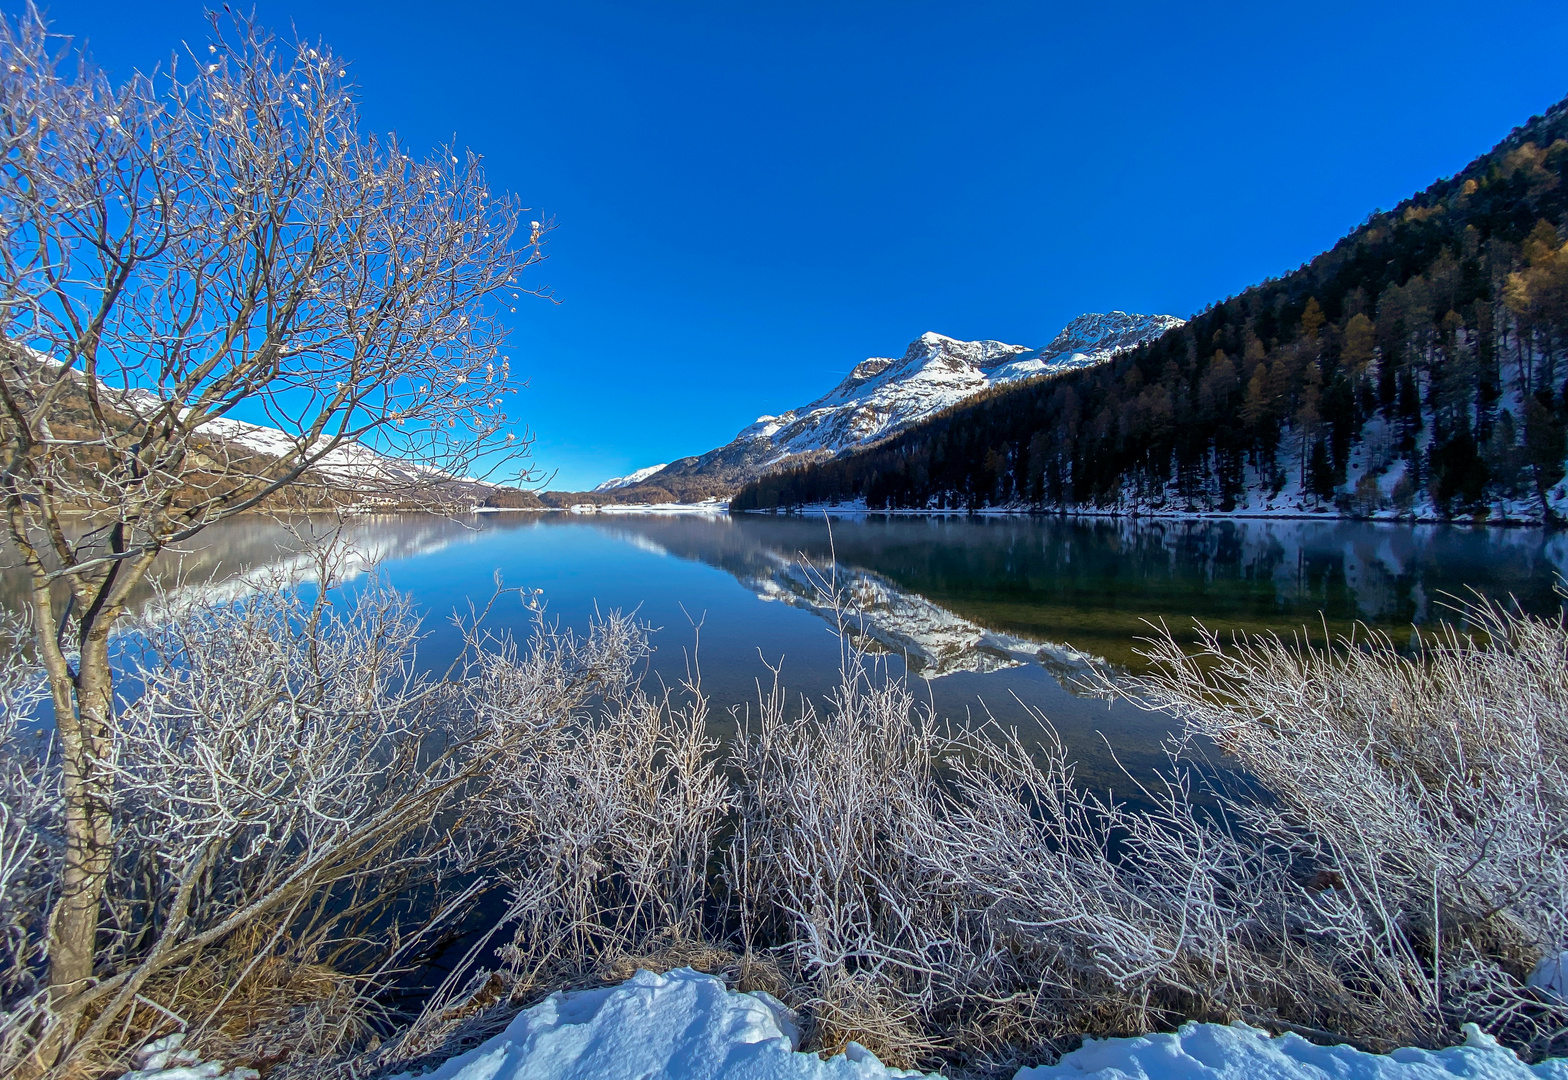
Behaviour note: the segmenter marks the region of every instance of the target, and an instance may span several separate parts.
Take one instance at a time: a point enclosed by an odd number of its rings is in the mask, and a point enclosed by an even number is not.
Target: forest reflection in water
[[[822,518],[757,516],[493,513],[454,518],[409,514],[350,517],[340,531],[352,554],[350,589],[372,568],[428,612],[422,663],[443,668],[458,643],[447,617],[493,595],[497,572],[507,585],[543,590],[549,617],[581,630],[597,610],[634,609],[657,630],[649,678],[674,686],[698,669],[717,716],[753,701],[777,664],[790,691],[821,699],[835,684],[839,657],[832,612],[817,593],[811,566],[833,577],[851,601],[856,633],[944,717],[992,716],[1025,732],[1036,728],[1029,707],[1049,716],[1092,781],[1111,783],[1118,774],[1109,747],[1132,769],[1155,763],[1170,720],[1073,692],[1090,664],[1137,670],[1137,639],[1162,620],[1180,632],[1195,619],[1221,631],[1343,633],[1360,621],[1410,641],[1414,626],[1457,616],[1444,605],[1475,590],[1540,614],[1559,610],[1554,584],[1568,564],[1568,537],[1539,530],[1387,525],[1326,521],[1087,521],[1040,518],[897,517]],[[157,587],[220,598],[239,595],[270,574],[309,576],[308,540],[339,529],[327,518],[279,523],[255,517],[217,525],[158,563]],[[533,617],[519,602],[502,601],[494,627],[527,634]],[[19,605],[26,581],[12,564],[0,576],[5,604]]]

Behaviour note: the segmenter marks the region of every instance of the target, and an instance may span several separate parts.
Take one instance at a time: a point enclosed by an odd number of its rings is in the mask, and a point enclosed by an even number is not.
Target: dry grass
[[[950,1041],[930,1032],[915,1003],[888,983],[873,977],[839,974],[813,997],[803,1049],[815,1050],[825,1057],[843,1053],[853,1041],[876,1055],[884,1064],[899,1068],[913,1069],[923,1062],[937,1060],[955,1048]]]
[[[323,964],[302,962],[286,942],[281,945],[248,928],[174,971],[168,971],[147,982],[131,1006],[123,1011],[110,1040],[100,1045],[96,1054],[78,1054],[63,1075],[93,1077],[123,1068],[119,1047],[138,1047],[166,1035],[182,1031],[207,1059],[256,1068],[265,1074],[292,1056],[310,1060],[331,1059],[368,1038],[367,1011],[353,979]]]
[[[639,969],[661,974],[680,968],[689,968],[704,973],[723,976],[733,984],[740,982],[739,973],[743,962],[733,951],[700,941],[675,943],[650,953],[618,955],[599,967],[597,974],[602,984],[616,984],[631,978]],[[754,962],[750,965],[751,981],[757,983],[760,976],[765,982],[760,966]],[[769,986],[757,984],[747,988],[768,990]],[[782,989],[782,980],[777,980],[772,984]]]
[[[159,1007],[143,1006],[131,1013],[131,1029],[139,1019],[150,1025],[143,1038],[122,1039],[133,1046],[174,1030],[169,1014],[185,1018],[190,1038],[209,1058],[266,1070],[293,1056],[309,1059],[331,1058],[367,1039],[374,1029],[375,1010],[364,1002],[362,980],[324,964],[304,959],[291,941],[273,941],[260,925],[245,928],[178,971],[165,972],[145,985],[141,996]]]

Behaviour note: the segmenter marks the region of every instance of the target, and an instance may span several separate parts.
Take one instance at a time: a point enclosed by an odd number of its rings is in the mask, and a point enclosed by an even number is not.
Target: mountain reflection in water
[[[1541,531],[1300,521],[1067,521],[1059,519],[868,516],[831,522],[803,517],[496,513],[453,519],[409,514],[351,518],[342,535],[355,553],[351,589],[373,563],[392,584],[411,593],[429,614],[421,660],[439,670],[458,646],[446,616],[491,597],[497,571],[508,585],[543,589],[550,616],[575,629],[586,626],[596,609],[635,609],[659,631],[650,676],[671,686],[698,672],[718,714],[752,701],[777,662],[791,691],[821,699],[835,683],[839,652],[830,631],[836,615],[820,596],[803,560],[831,574],[851,598],[858,640],[884,655],[890,671],[917,676],[916,690],[942,716],[989,715],[1024,732],[1034,726],[1026,705],[1047,715],[1089,773],[1115,777],[1105,741],[1132,767],[1155,758],[1169,718],[1073,695],[1074,680],[1098,662],[1135,671],[1137,641],[1152,620],[1180,630],[1196,619],[1220,630],[1344,632],[1361,620],[1409,641],[1411,626],[1447,616],[1444,597],[1474,589],[1542,613],[1559,610],[1553,582],[1568,565],[1568,537]],[[251,519],[217,525],[157,565],[158,586],[222,598],[238,596],[271,573],[308,577],[305,537],[330,530],[332,522]],[[532,617],[520,604],[501,604],[495,626],[526,634]],[[15,606],[25,598],[25,580],[13,565],[0,574],[4,602]]]
[[[731,520],[610,517],[599,529],[726,569],[765,600],[781,600],[826,615],[801,565],[837,566],[839,584],[864,603],[870,635],[893,652],[905,648],[924,675],[993,670],[1045,649],[1043,662],[1077,670],[1085,660],[1100,657],[1125,670],[1141,667],[1134,649],[1153,621],[1181,628],[1196,619],[1211,627],[1255,633],[1271,630],[1342,633],[1359,622],[1403,636],[1436,618],[1463,621],[1453,606],[1475,594],[1517,601],[1536,614],[1557,611],[1555,583],[1568,567],[1568,537],[1539,530],[1382,525],[1329,521],[1070,521],[1055,519],[868,516],[832,521],[746,516]]]

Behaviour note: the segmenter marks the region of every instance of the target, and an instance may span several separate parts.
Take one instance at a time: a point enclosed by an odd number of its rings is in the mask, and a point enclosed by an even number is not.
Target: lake
[[[416,599],[428,617],[421,662],[443,668],[458,646],[448,617],[491,598],[498,572],[506,586],[541,590],[549,617],[581,630],[598,610],[634,610],[656,630],[648,678],[678,685],[694,655],[721,726],[732,706],[744,708],[777,665],[791,691],[819,698],[833,688],[839,659],[833,612],[820,603],[806,562],[829,574],[863,612],[863,641],[884,655],[893,674],[910,676],[919,697],[948,718],[990,714],[1026,734],[1038,730],[1028,710],[1039,709],[1056,725],[1090,783],[1117,786],[1117,763],[1138,770],[1155,762],[1169,718],[1075,693],[1074,682],[1094,662],[1135,671],[1137,640],[1152,619],[1185,629],[1194,618],[1220,630],[1344,632],[1359,620],[1411,641],[1412,627],[1450,616],[1447,597],[1474,589],[1542,614],[1560,609],[1553,585],[1568,566],[1568,536],[1537,530],[1300,521],[1065,520],[1056,518],[868,515],[833,518],[667,514],[539,514],[506,512],[450,518],[411,514],[350,518],[344,537],[356,547],[361,583],[367,566]],[[324,519],[284,525],[256,518],[215,526],[160,565],[163,585],[233,596],[258,569],[299,570],[302,533],[331,527]],[[505,597],[490,624],[526,635],[533,616],[516,597]],[[5,600],[19,603],[21,582],[8,570]]]

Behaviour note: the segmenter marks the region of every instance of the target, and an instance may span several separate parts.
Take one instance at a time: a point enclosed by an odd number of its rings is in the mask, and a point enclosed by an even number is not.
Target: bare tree
[[[372,579],[346,596],[296,588],[300,578],[282,572],[261,576],[239,597],[158,593],[132,617],[117,646],[137,673],[140,692],[118,710],[111,760],[115,837],[91,984],[72,999],[79,1012],[72,1027],[37,981],[41,912],[61,877],[59,771],[17,724],[40,680],[14,655],[0,662],[0,1075],[72,1075],[119,1066],[153,1036],[180,1033],[205,1054],[253,1062],[288,1053],[302,1071],[357,1047],[378,1015],[377,997],[471,913],[476,901],[557,838],[505,826],[520,777],[541,760],[586,776],[609,765],[596,746],[561,733],[584,732],[595,701],[608,702],[606,753],[658,735],[634,724],[633,668],[647,652],[645,627],[612,612],[582,638],[538,620],[525,648],[480,630],[488,607],[461,620],[462,656],[441,678],[423,671],[416,650],[423,631],[411,601]],[[315,579],[333,585],[345,548],[335,542],[319,548]],[[692,842],[698,880],[709,844]],[[647,903],[671,891],[651,883]]]
[[[501,407],[510,382],[502,313],[519,295],[521,271],[541,258],[542,226],[510,197],[490,192],[478,158],[448,147],[415,159],[394,139],[362,135],[346,66],[323,45],[280,43],[246,18],[214,19],[212,43],[157,72],[116,83],[48,30],[31,4],[15,21],[0,19],[0,486],[11,541],[31,576],[37,647],[48,676],[59,740],[66,843],[60,890],[49,919],[49,978],[55,1012],[67,1016],[92,980],[103,897],[113,855],[111,750],[116,722],[109,651],[111,629],[159,552],[221,519],[275,505],[313,476],[356,495],[391,483],[439,485],[511,441]]]

